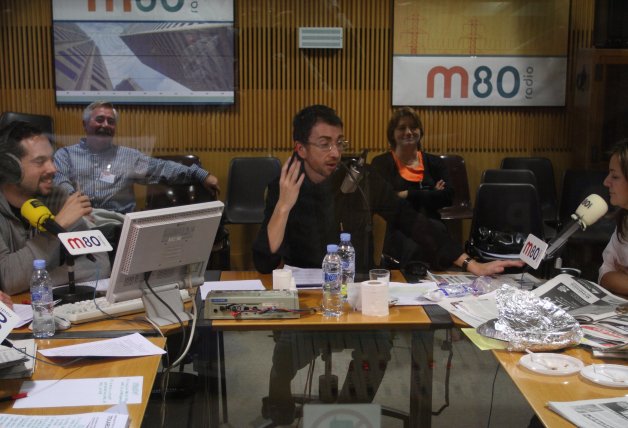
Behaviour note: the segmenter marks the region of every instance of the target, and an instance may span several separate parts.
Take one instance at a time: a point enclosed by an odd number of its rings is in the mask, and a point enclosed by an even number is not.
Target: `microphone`
[[[54,221],[54,216],[48,208],[38,199],[29,199],[21,206],[21,215],[28,220],[31,225],[41,231],[46,231],[55,235],[67,232],[64,228]]]
[[[597,222],[600,218],[606,214],[608,210],[608,205],[602,197],[596,194],[591,194],[583,200],[571,217],[574,220],[570,222],[569,226],[562,230],[560,234],[549,243],[549,247],[545,256],[546,259],[550,258],[566,243],[570,236],[580,229],[584,231],[590,226]]]
[[[345,168],[347,172],[343,181],[341,185],[340,190],[342,193],[347,194],[355,192],[362,177],[362,168],[365,162],[368,152],[366,148],[361,154],[357,162],[352,162],[349,166]]]

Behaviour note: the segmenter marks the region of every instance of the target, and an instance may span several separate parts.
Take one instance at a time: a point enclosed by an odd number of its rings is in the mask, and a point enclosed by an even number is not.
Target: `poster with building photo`
[[[525,0],[507,0],[496,2],[481,0],[394,0],[394,23],[392,105],[431,106],[504,106],[518,107],[541,106],[561,106],[565,104],[570,1],[566,0],[533,1]]]
[[[140,104],[234,104],[235,49],[234,36],[234,0],[53,0],[53,39],[56,98],[58,103],[84,104],[97,99],[106,99],[117,103]]]

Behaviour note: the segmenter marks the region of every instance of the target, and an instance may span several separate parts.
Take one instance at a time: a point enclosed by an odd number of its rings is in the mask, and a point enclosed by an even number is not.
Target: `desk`
[[[35,372],[30,380],[73,379],[103,377],[143,376],[142,404],[128,404],[131,421],[130,427],[139,428],[144,415],[161,356],[153,356],[130,358],[112,358],[81,361],[67,367],[59,367],[37,362]],[[0,412],[14,414],[42,415],[63,414],[71,414],[102,411],[112,406],[89,406],[31,409],[12,409],[13,402],[0,403]],[[47,340],[37,340],[38,349],[44,349],[92,341],[88,339],[45,339]],[[23,380],[17,379],[15,380],[4,380],[0,382],[0,392],[1,396],[17,393]],[[166,344],[164,338],[150,338],[152,342],[158,346],[162,347]],[[38,358],[47,359],[38,353]]]
[[[209,425],[216,428],[219,424],[219,395],[221,384],[224,396],[226,382],[224,378],[224,355],[221,355],[222,345],[222,333],[230,331],[294,330],[315,331],[398,330],[411,331],[412,344],[411,348],[410,426],[428,427],[431,422],[432,388],[432,372],[429,364],[433,359],[433,322],[423,308],[418,306],[392,307],[388,317],[366,317],[357,312],[347,312],[338,319],[325,318],[318,314],[304,314],[298,319],[246,320],[202,320],[201,302],[197,302],[200,316],[197,326],[201,340],[200,359],[207,362],[207,366],[199,372],[205,383],[209,405]],[[272,275],[259,275],[255,272],[223,272],[220,280],[237,280],[260,279],[266,288],[272,288]],[[299,290],[300,308],[320,306],[321,290]],[[225,400],[223,398],[222,416],[225,423],[229,419]],[[404,282],[403,278],[399,272],[393,272],[391,280]]]
[[[522,353],[499,350],[492,352],[519,389],[544,425],[551,428],[560,427],[575,427],[571,423],[545,406],[548,401],[572,401],[616,397],[628,394],[628,389],[615,388],[600,386],[584,379],[578,374],[566,376],[546,376],[533,373],[517,365]],[[626,360],[602,360],[593,358],[590,351],[582,348],[574,348],[563,351],[566,353],[581,360],[586,365],[603,363],[622,364],[628,364]]]
[[[38,362],[31,380],[69,379],[103,377],[140,376],[144,378],[141,404],[128,405],[131,422],[130,427],[140,428],[160,361],[161,355],[136,358],[112,358],[82,361],[72,366],[63,368]],[[120,334],[153,330],[149,324],[139,321],[143,314],[134,314],[124,316],[114,320],[103,320],[74,325],[69,330],[63,331],[49,339],[41,339],[37,340],[38,349],[43,349],[91,341],[101,337],[110,337],[118,331]],[[50,414],[69,414],[101,411],[111,406],[92,406],[34,409],[11,409],[13,403],[0,403],[0,412],[37,415]],[[19,391],[22,379],[0,381],[0,390],[3,396]],[[11,296],[16,303],[30,299],[29,293]],[[165,344],[165,339],[158,337],[148,338],[158,346],[163,348]],[[16,333],[31,334],[30,330],[25,326],[11,332]],[[161,329],[165,334],[178,328],[178,324]],[[73,335],[80,336],[80,338],[60,338]],[[39,358],[47,359],[39,354]]]

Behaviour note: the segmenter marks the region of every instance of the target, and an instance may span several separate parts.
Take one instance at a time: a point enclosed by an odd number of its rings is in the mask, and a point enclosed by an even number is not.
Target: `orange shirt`
[[[417,155],[418,165],[415,167],[411,167],[406,165],[398,158],[393,150],[391,150],[392,155],[395,162],[400,175],[406,180],[412,182],[422,182],[424,177],[424,166],[422,152],[418,151]]]

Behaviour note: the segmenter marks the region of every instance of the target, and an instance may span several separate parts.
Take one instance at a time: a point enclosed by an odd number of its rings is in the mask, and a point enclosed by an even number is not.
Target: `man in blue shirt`
[[[133,184],[150,184],[164,182],[171,184],[184,184],[198,182],[215,195],[220,191],[217,178],[197,165],[187,166],[174,162],[150,157],[135,149],[117,145],[113,143],[119,115],[110,102],[98,101],[86,107],[83,113],[83,125],[87,135],[77,144],[59,149],[55,154],[54,160],[58,171],[54,180],[56,184],[70,193],[78,191],[88,195],[94,208],[100,208],[124,214],[134,211],[136,204]]]

